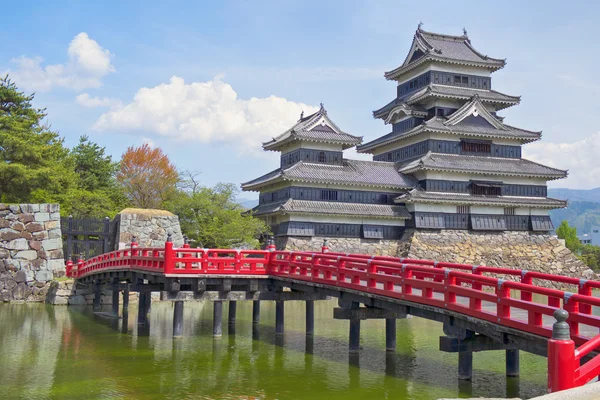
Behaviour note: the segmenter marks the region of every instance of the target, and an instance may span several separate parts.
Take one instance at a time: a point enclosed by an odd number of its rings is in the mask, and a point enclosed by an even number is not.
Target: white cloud
[[[78,90],[89,88],[96,88],[102,86],[101,78],[116,70],[111,63],[112,54],[103,48],[94,40],[90,38],[85,32],[81,32],[73,38],[68,47],[68,59],[66,63],[43,66],[43,58],[39,57],[32,58],[23,56],[11,60],[17,66],[8,72],[13,80],[21,87],[27,90],[46,92],[56,87],[63,87]]]
[[[239,99],[232,86],[222,81],[222,76],[217,76],[212,81],[186,84],[182,78],[173,75],[170,81],[151,88],[140,88],[130,103],[111,110],[100,116],[92,128],[98,131],[151,133],[161,136],[177,139],[194,140],[204,143],[220,142],[234,144],[242,153],[261,152],[260,144],[283,132],[297,121],[301,112],[310,113],[316,111],[316,107],[291,101],[274,95],[264,98]]]
[[[598,163],[598,158],[600,154],[600,131],[588,137],[578,141],[570,143],[565,143],[537,142],[524,146],[525,157],[537,162],[557,168],[569,170],[569,175],[567,179],[553,182],[552,186],[559,186],[577,189],[588,189],[600,187],[600,163]]]
[[[122,102],[118,99],[106,97],[95,97],[91,96],[87,93],[82,93],[75,97],[75,102],[80,105],[87,108],[94,108],[98,107],[111,108],[122,106]]]

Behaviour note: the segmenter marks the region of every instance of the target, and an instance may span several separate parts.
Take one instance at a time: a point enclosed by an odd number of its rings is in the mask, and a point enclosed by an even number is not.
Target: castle
[[[472,232],[508,232],[519,231],[544,234],[553,229],[548,213],[550,209],[566,207],[566,202],[547,197],[547,181],[566,177],[568,172],[539,164],[522,158],[521,146],[541,139],[541,132],[531,131],[508,125],[497,112],[520,103],[520,97],[505,94],[492,89],[492,73],[504,67],[505,60],[490,57],[476,50],[466,33],[456,36],[426,32],[419,25],[403,65],[384,73],[385,78],[397,83],[396,98],[372,114],[391,127],[391,132],[367,143],[338,127],[323,106],[314,114],[303,116],[287,131],[263,144],[264,150],[281,152],[279,168],[242,185],[243,191],[260,191],[259,205],[253,209],[255,215],[265,220],[278,238],[352,238],[364,240],[398,241],[406,231],[461,230]],[[344,150],[355,146],[359,153],[373,154],[373,162],[343,158]]]

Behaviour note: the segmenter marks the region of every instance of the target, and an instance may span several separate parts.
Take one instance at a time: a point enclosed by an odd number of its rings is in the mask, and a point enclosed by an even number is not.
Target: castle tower
[[[259,205],[253,209],[254,215],[263,219],[270,225],[275,235],[281,238],[292,236],[322,241],[323,238],[336,238],[399,239],[403,233],[405,221],[411,217],[405,206],[394,204],[394,199],[408,190],[414,188],[416,183],[410,176],[399,173],[395,165],[387,162],[350,160],[343,158],[343,151],[362,142],[362,138],[343,132],[330,118],[322,104],[320,110],[306,117],[302,115],[295,125],[277,137],[263,144],[264,150],[281,152],[280,167],[259,178],[242,184],[243,191],[259,191]]]
[[[357,147],[358,152],[373,154],[373,160],[395,164],[399,172],[414,178],[418,183],[415,188],[395,199],[397,204],[405,204],[413,217],[407,225],[419,229],[466,229],[478,231],[548,231],[553,229],[548,213],[551,209],[565,207],[567,202],[547,198],[547,181],[566,177],[567,172],[539,164],[522,158],[520,146],[541,139],[541,132],[533,132],[506,124],[497,112],[520,103],[520,97],[508,95],[492,89],[492,73],[504,67],[506,60],[489,57],[475,50],[466,32],[460,36],[443,35],[424,31],[419,25],[404,64],[384,74],[385,78],[397,82],[396,98],[372,114],[391,126],[392,132]]]

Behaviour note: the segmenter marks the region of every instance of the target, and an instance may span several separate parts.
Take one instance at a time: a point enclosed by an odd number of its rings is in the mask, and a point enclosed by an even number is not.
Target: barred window
[[[491,153],[491,144],[489,143],[482,143],[465,141],[461,141],[461,150],[465,152],[484,153]]]
[[[515,207],[508,207],[504,208],[504,215],[514,216],[515,214]]]
[[[318,162],[321,163],[325,163],[326,159],[325,154],[323,151],[321,151],[318,156]]]
[[[338,192],[334,190],[321,190],[321,200],[337,201],[338,199]]]
[[[456,212],[459,214],[470,214],[470,206],[466,205],[458,205],[457,208]]]

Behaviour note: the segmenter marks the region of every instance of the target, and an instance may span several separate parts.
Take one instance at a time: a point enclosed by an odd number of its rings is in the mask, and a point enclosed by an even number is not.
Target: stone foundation
[[[384,240],[353,238],[327,238],[329,248],[333,251],[347,253],[360,253],[378,255],[386,255],[397,256],[403,247],[403,242],[396,240]],[[325,238],[321,237],[281,237],[276,239],[276,248],[295,251],[313,251],[320,252]]]
[[[501,232],[478,232],[462,230],[439,230],[433,231],[408,229],[400,240],[381,240],[350,238],[328,238],[328,246],[331,251],[346,253],[359,253],[441,261],[467,264],[528,270],[587,279],[597,279],[596,274],[581,261],[556,238],[546,234],[513,231]],[[276,239],[277,249],[320,252],[324,237],[288,237]],[[511,276],[506,279],[516,279]]]
[[[122,211],[116,216],[119,220],[119,227],[117,235],[117,240],[119,249],[128,247],[135,235],[139,247],[164,247],[167,236],[170,232],[175,247],[181,247],[183,244],[183,238],[178,217],[170,212],[163,210],[154,210],[129,208]]]
[[[41,302],[45,299],[50,283],[55,278],[65,276],[65,268],[59,208],[59,204],[24,204],[16,205],[0,204],[0,302],[16,301]]]

